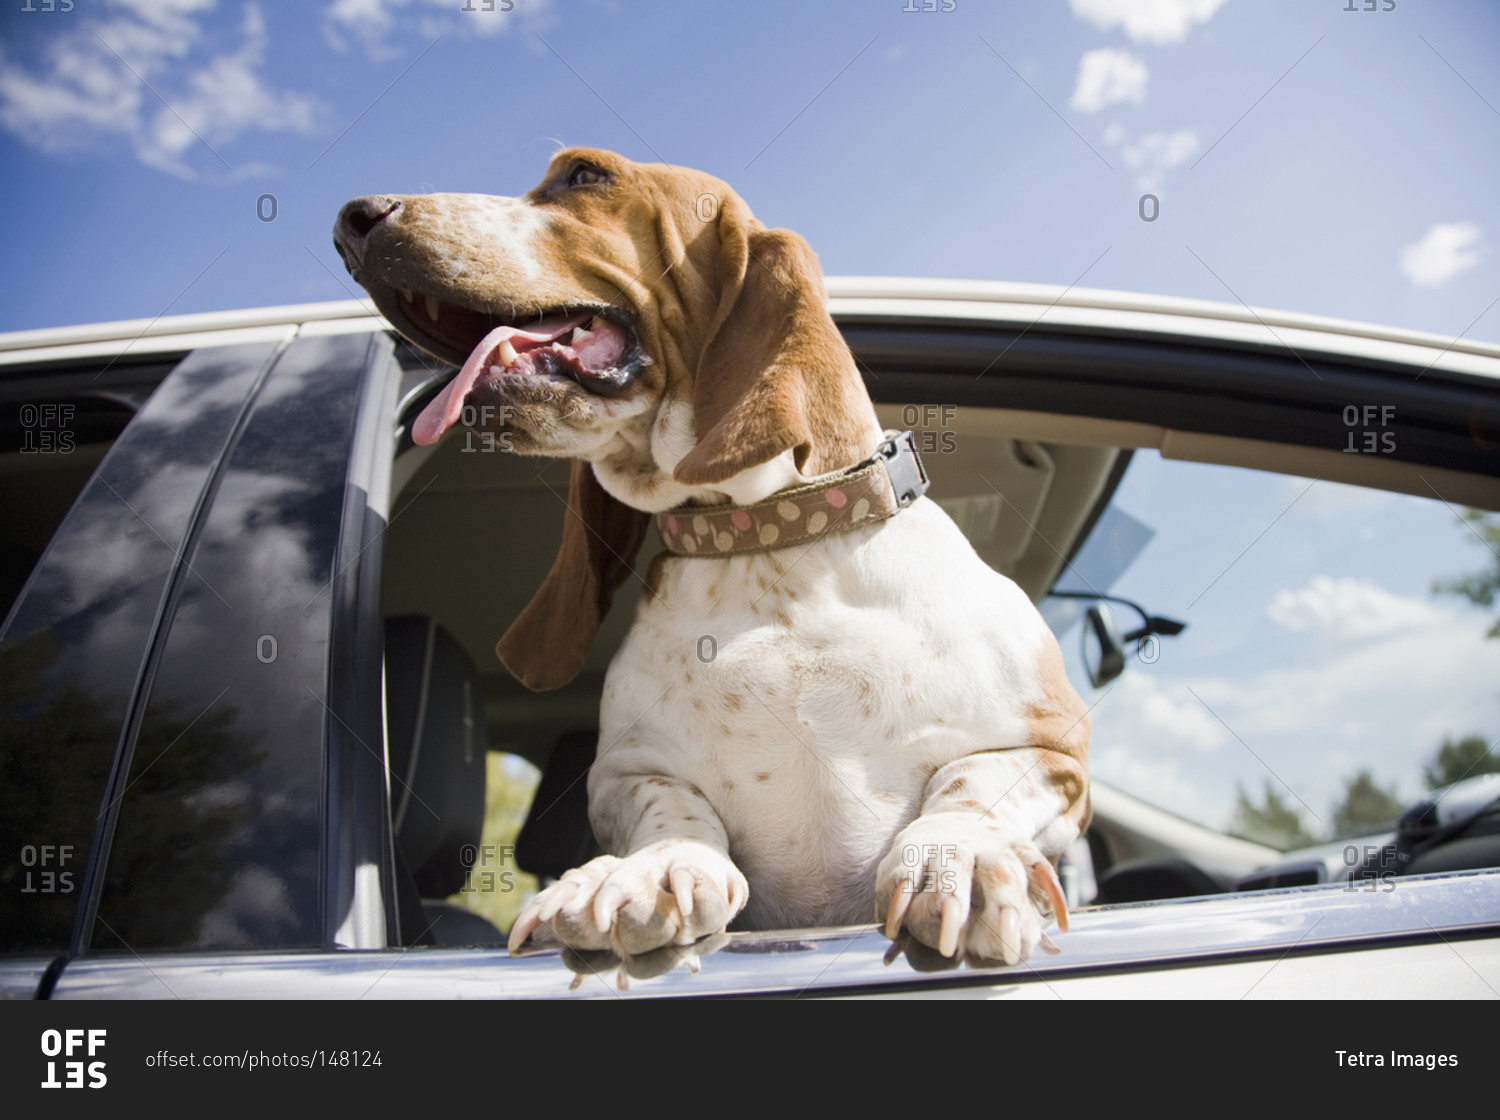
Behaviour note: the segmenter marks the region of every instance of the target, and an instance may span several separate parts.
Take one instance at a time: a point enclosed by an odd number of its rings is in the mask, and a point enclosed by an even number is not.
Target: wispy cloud
[[[1268,612],[1273,621],[1290,630],[1321,632],[1341,642],[1358,642],[1451,622],[1452,613],[1422,598],[1397,595],[1366,579],[1320,575],[1315,576],[1301,588],[1279,591],[1271,601]]]
[[[1476,248],[1481,236],[1481,229],[1472,222],[1434,224],[1420,240],[1402,248],[1400,256],[1400,271],[1415,285],[1422,287],[1438,287],[1477,263],[1480,256]]]
[[[194,148],[205,148],[204,157],[219,167],[232,165],[217,149],[249,131],[311,133],[321,107],[313,97],[271,88],[261,75],[270,38],[259,5],[246,4],[234,36],[240,42],[236,49],[215,51],[202,19],[213,6],[212,0],[113,0],[113,18],[80,20],[49,43],[41,66],[28,70],[0,51],[0,125],[39,149],[50,152],[87,149],[110,137],[124,138],[142,163],[182,177],[195,177]]]
[[[400,51],[399,41],[409,47],[411,38],[468,33],[480,36],[493,36],[517,29],[523,22],[529,30],[544,30],[553,20],[552,0],[336,0],[327,11],[327,26],[334,44],[342,47],[345,35],[352,35],[375,57],[385,57]]]
[[[1070,0],[1070,7],[1074,15],[1106,31],[1120,26],[1133,41],[1159,45],[1183,42],[1195,24],[1207,23],[1226,0]]]
[[[1100,48],[1083,53],[1080,60],[1075,89],[1069,104],[1074,110],[1093,113],[1111,104],[1127,101],[1140,104],[1145,98],[1149,72],[1144,62],[1128,52],[1111,48]]]
[[[1190,130],[1151,133],[1140,136],[1136,141],[1130,143],[1122,126],[1114,124],[1104,134],[1105,143],[1120,147],[1122,160],[1127,168],[1136,173],[1136,185],[1143,193],[1158,190],[1164,182],[1167,171],[1187,161],[1199,148],[1198,136]]]

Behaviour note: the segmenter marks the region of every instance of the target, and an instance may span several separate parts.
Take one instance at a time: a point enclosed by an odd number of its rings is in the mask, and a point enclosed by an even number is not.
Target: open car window
[[[1400,814],[1437,788],[1495,767],[1487,753],[1500,717],[1500,642],[1489,637],[1495,614],[1461,591],[1495,564],[1482,512],[1455,501],[1311,476],[1163,457],[1157,449],[1024,437],[982,409],[883,406],[883,419],[916,429],[932,480],[930,496],[951,515],[983,558],[1037,599],[1062,645],[1070,678],[1090,709],[1096,826],[1064,870],[1074,905],[1142,901],[1245,889],[1284,853],[1322,846],[1323,871],[1296,882],[1327,882],[1350,874],[1394,832]],[[509,752],[490,761],[490,816],[475,866],[447,902],[485,914],[501,929],[528,892],[594,853],[583,795],[601,676],[634,611],[640,587],[627,582],[582,678],[558,694],[528,694],[494,660],[492,645],[547,569],[563,514],[564,472],[461,436],[396,468],[407,479],[387,546],[387,611],[435,616],[467,647],[483,683],[491,748]],[[1096,687],[1090,680],[1087,610],[1101,606],[1122,636],[1141,628],[1142,618],[1121,600],[1183,625],[1180,631],[1123,641],[1124,671]],[[514,843],[528,817],[547,818],[548,852]],[[449,569],[495,572],[484,595],[442,576]],[[1339,454],[1378,455],[1393,438],[1374,414],[1374,448],[1339,449]],[[1161,833],[1142,836],[1141,806],[1156,812]],[[555,751],[575,759],[547,776]],[[648,541],[641,571],[657,548]]]
[[[1124,672],[1095,688],[1086,667],[1084,600],[1053,599],[1044,608],[1062,640],[1070,676],[1091,707],[1093,776],[1100,781],[1199,824],[1283,851],[1390,834],[1406,809],[1438,789],[1500,768],[1492,746],[1500,716],[1500,641],[1495,638],[1495,612],[1464,592],[1495,578],[1494,516],[1453,502],[1305,477],[1168,459],[1147,450],[1135,455],[1095,533],[1057,582],[1060,589],[1112,595],[1187,624],[1180,634],[1127,642]],[[1364,847],[1335,843],[1330,871],[1364,862]],[[1117,602],[1108,606],[1121,634],[1142,626],[1138,612]]]

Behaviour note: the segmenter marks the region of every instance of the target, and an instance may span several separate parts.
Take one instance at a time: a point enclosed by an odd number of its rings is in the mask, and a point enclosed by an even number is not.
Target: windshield
[[[1073,682],[1091,708],[1095,777],[1191,820],[1284,849],[1381,830],[1430,788],[1500,768],[1489,748],[1500,732],[1500,637],[1495,636],[1496,613],[1462,592],[1495,579],[1495,520],[1466,517],[1466,508],[1445,501],[1238,468],[1166,460],[1153,450],[1135,456],[1088,541],[1058,579],[1057,588],[1117,595],[1188,626],[1180,635],[1126,643],[1126,670],[1115,680],[1095,689],[1084,665],[1081,640],[1086,602],[1050,599],[1044,609],[1060,637]],[[1111,610],[1122,634],[1141,626],[1137,613],[1117,603]]]

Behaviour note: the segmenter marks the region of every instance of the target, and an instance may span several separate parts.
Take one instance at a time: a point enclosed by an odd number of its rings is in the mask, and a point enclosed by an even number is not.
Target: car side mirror
[[[1125,669],[1124,643],[1107,604],[1101,602],[1087,610],[1083,634],[1083,657],[1093,688],[1100,688],[1119,677]]]

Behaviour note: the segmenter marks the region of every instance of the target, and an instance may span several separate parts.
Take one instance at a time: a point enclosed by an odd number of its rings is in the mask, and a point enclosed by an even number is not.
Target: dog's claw
[[[964,917],[962,904],[956,897],[949,895],[943,899],[941,906],[941,920],[938,950],[945,957],[952,957],[957,949],[959,934],[963,924]]]
[[[999,919],[999,936],[1003,958],[1006,965],[1014,965],[1021,960],[1021,941],[1019,915],[1013,907],[1008,906],[1000,908]]]
[[[694,906],[693,893],[695,881],[691,872],[684,868],[679,867],[670,873],[670,883],[679,913],[684,920],[692,914]]]
[[[893,893],[887,915],[885,927],[885,935],[892,940],[896,938],[900,931],[907,911],[910,906],[913,895],[907,883],[899,883]]]
[[[519,950],[531,933],[540,923],[540,914],[538,908],[533,905],[526,908],[517,919],[511,930],[508,940],[508,952],[513,955]]]
[[[612,927],[616,910],[625,900],[620,891],[611,892],[607,887],[598,892],[593,901],[592,915],[596,929],[602,934],[608,933]]]
[[[1059,881],[1051,864],[1044,859],[1035,863],[1031,869],[1033,875],[1049,899],[1061,932],[1068,932],[1068,913],[1065,898]]]

